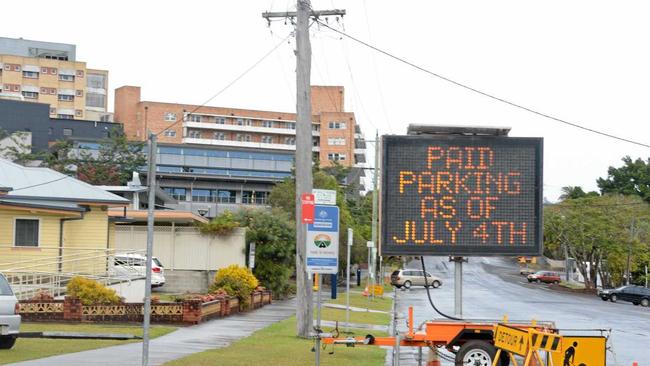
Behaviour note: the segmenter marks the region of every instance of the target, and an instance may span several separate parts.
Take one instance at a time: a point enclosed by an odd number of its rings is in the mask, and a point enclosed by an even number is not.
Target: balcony
[[[189,128],[203,129],[227,131],[244,132],[249,132],[269,134],[294,135],[296,133],[295,129],[287,128],[278,128],[254,126],[241,125],[225,124],[202,122],[193,122],[190,121],[184,122],[183,126]],[[312,136],[320,136],[320,131],[312,130]]]
[[[183,143],[194,144],[218,146],[243,147],[248,148],[267,149],[274,150],[295,151],[296,147],[295,145],[272,143],[250,142],[243,141],[223,140],[211,139],[197,138],[185,137],[182,141]],[[319,147],[315,146],[317,147],[313,147],[312,151],[320,151]]]

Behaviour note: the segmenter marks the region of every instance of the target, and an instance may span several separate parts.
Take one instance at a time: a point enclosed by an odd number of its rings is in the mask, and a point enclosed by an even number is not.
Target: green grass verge
[[[254,333],[250,336],[242,339],[224,348],[211,350],[199,353],[174,361],[164,364],[168,366],[183,366],[187,365],[198,366],[216,365],[245,366],[277,365],[288,366],[300,366],[314,364],[314,353],[310,351],[315,343],[311,340],[303,339],[295,337],[295,316],[269,326]],[[368,366],[383,365],[385,354],[383,349],[373,346],[361,346],[350,348],[343,346],[336,346],[332,355],[328,353],[333,349],[329,345],[325,351],[321,352],[321,366]],[[355,336],[364,336],[368,331],[358,331]],[[378,332],[372,332],[377,336],[386,336]]]
[[[56,339],[41,339],[19,338],[13,348],[9,350],[0,350],[0,365],[69,353],[77,352],[133,342],[135,341],[100,340],[78,340]],[[40,323],[22,323],[20,330],[24,332],[56,331],[71,332],[98,333],[111,333],[130,334],[142,336],[142,327],[129,325],[84,324]],[[174,331],[177,328],[169,326],[151,326],[151,338],[155,338]]]
[[[576,290],[580,290],[585,289],[585,285],[582,283],[573,282],[561,281],[560,286],[571,289]]]
[[[392,308],[392,298],[388,297],[389,296],[369,298],[358,293],[350,292],[350,306],[354,307],[365,308],[390,312]],[[344,293],[343,293],[338,296],[336,300],[332,300],[330,303],[345,305],[346,303],[346,297]]]
[[[390,315],[382,313],[362,312],[356,312],[350,311],[350,323],[360,323],[382,325],[388,325],[390,321]],[[321,320],[339,321],[340,327],[346,320],[345,309],[339,309],[322,307],[321,314]],[[314,319],[316,319],[316,315],[314,315]]]

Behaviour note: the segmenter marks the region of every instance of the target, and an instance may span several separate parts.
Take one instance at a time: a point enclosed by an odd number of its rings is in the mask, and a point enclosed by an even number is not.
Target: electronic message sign
[[[501,255],[537,255],[542,253],[542,152],[543,140],[539,138],[519,138],[498,136],[422,135],[408,136],[383,136],[382,141],[381,230],[381,255],[474,255],[478,256]]]

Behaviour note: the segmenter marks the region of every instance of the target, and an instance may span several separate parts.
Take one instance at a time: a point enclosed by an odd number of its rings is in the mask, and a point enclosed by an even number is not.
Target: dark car
[[[650,304],[650,289],[641,286],[630,285],[624,286],[615,289],[603,290],[599,292],[599,295],[603,301],[617,302],[618,300],[631,302],[635,305],[641,305],[647,308]]]
[[[546,271],[538,271],[537,273],[531,274],[527,276],[528,282],[537,282],[552,283],[556,283],[554,284],[560,283],[561,279],[560,275],[556,272]]]

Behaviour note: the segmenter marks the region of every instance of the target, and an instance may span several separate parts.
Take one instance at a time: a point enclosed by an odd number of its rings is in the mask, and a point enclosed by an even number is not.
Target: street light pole
[[[152,259],[153,246],[154,226],[155,193],[156,185],[156,160],[157,146],[156,135],[150,131],[148,141],[148,205],[147,228],[146,265],[145,280],[145,292],[143,322],[143,331],[142,366],[149,366],[149,352],[151,301]]]

